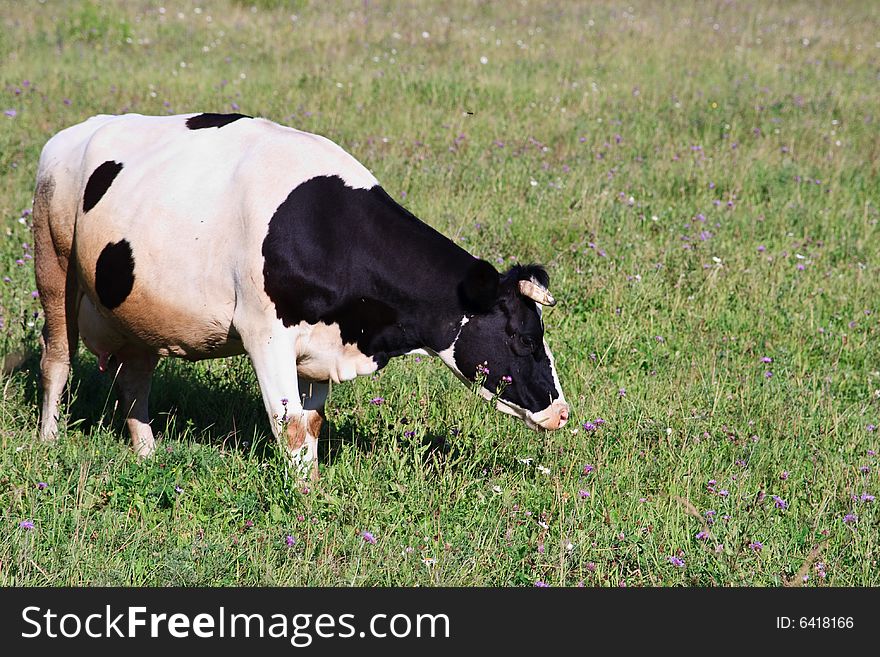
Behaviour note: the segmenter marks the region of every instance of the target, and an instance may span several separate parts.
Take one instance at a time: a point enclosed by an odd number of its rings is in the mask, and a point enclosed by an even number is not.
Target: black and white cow
[[[539,266],[516,266],[501,275],[485,260],[477,259],[397,204],[359,162],[327,138],[238,114],[196,114],[156,117],[130,114],[97,116],[60,132],[46,143],[39,162],[34,204],[36,279],[45,314],[41,368],[44,392],[40,437],[51,440],[57,434],[58,404],[80,335],[103,369],[112,365],[136,454],[146,456],[156,448],[147,410],[151,375],[161,355],[197,360],[247,353],[253,364],[274,434],[284,437],[295,461],[317,473],[316,448],[329,381],[340,382],[378,370],[392,357],[420,350],[437,356],[465,382],[482,377],[481,395],[491,400],[501,388],[496,406],[534,428],[558,429],[566,423],[569,412],[545,338],[539,304],[553,305],[546,272]]]

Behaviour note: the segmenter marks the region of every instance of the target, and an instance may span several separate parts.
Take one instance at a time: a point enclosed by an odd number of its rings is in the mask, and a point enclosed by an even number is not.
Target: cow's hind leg
[[[63,282],[60,294],[55,286],[52,278],[37,276],[39,293],[42,300],[44,311],[44,324],[40,338],[42,354],[40,364],[43,394],[41,413],[40,439],[46,441],[54,440],[57,436],[60,400],[69,374],[71,359],[76,350],[77,340],[75,318],[67,313]]]
[[[148,406],[152,375],[159,358],[155,354],[123,348],[115,356],[119,364],[116,374],[116,383],[118,387],[120,406],[126,415],[126,423],[131,437],[133,450],[139,457],[149,457],[155,450],[155,440],[150,424]]]
[[[38,182],[34,197],[34,243],[36,283],[44,313],[44,324],[41,335],[41,360],[40,364],[43,393],[41,416],[40,438],[46,442],[57,438],[60,399],[70,370],[70,363],[78,342],[76,311],[77,286],[73,268],[69,266],[70,244],[55,244],[50,226],[50,213],[54,184],[51,177]]]

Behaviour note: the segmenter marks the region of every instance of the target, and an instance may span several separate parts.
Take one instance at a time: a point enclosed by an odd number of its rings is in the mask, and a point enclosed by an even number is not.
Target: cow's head
[[[515,266],[501,276],[489,262],[478,260],[466,275],[459,288],[459,295],[466,311],[458,334],[452,345],[439,355],[459,376],[471,382],[480,381],[479,394],[490,400],[497,397],[497,408],[524,421],[532,429],[558,430],[568,421],[569,411],[557,375],[552,354],[545,340],[541,306],[553,306],[556,302],[548,291],[549,277],[543,268],[535,265]]]

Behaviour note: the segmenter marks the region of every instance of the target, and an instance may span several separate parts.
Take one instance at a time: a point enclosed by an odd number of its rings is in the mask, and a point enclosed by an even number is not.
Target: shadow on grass
[[[246,362],[229,369],[233,375],[224,377],[212,368],[198,369],[189,363],[172,359],[162,359],[153,376],[150,404],[153,431],[159,437],[168,436],[248,451],[253,449],[262,456],[271,445],[270,434],[262,404],[254,381],[252,390],[243,366],[250,367]],[[105,427],[117,433],[122,441],[128,438],[111,375],[100,372],[93,355],[80,353],[72,365],[70,378],[62,399],[62,413],[67,418],[68,426],[87,434]],[[38,410],[42,399],[39,368],[40,352],[16,354],[14,359],[6,359],[4,370],[19,377],[24,402]]]
[[[183,360],[163,359],[154,373],[150,401],[152,427],[157,438],[168,437],[215,445],[244,452],[253,452],[258,458],[267,459],[274,446],[257,383],[246,357],[227,359],[231,366],[198,368]],[[117,433],[120,440],[127,441],[128,437],[111,376],[98,370],[96,359],[89,354],[80,353],[72,365],[69,385],[65,389],[62,412],[67,416],[68,426],[87,434],[105,427]],[[335,422],[327,421],[323,423],[318,442],[318,463],[330,465],[336,462],[346,444],[363,453],[373,452],[377,440],[385,438],[365,434],[360,426],[348,416]],[[40,352],[23,352],[4,362],[4,371],[21,376],[24,402],[38,409],[42,396],[39,370]],[[402,442],[418,441],[425,464],[433,458],[456,459],[459,450],[450,440],[450,434],[432,430],[419,437],[402,438]],[[404,427],[388,427],[388,432],[397,431],[404,434]]]
[[[344,418],[336,422],[324,421],[318,443],[318,458],[320,464],[332,465],[338,460],[344,449],[348,445],[365,454],[375,451],[377,442],[389,440],[387,436],[393,432],[404,434],[405,427],[397,426],[389,426],[383,436],[365,434],[352,418]],[[423,466],[433,459],[453,460],[459,457],[460,449],[450,439],[450,434],[429,429],[423,435],[399,438],[401,445],[409,445],[415,442],[422,453]]]

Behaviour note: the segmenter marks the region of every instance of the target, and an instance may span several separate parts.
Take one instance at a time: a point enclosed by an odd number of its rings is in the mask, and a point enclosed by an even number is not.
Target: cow
[[[303,475],[317,477],[317,442],[329,385],[376,372],[395,356],[416,352],[435,356],[499,409],[534,429],[554,430],[564,426],[570,414],[544,334],[541,306],[554,306],[547,272],[539,265],[517,265],[502,273],[448,239],[394,201],[361,163],[328,138],[240,114],[201,113],[171,116],[99,115],[54,134],[41,151],[36,180],[33,217],[36,283],[46,318],[41,338],[42,401],[40,435],[44,441],[57,437],[60,399],[80,337],[103,369],[113,374],[135,454],[146,458],[156,449],[147,406],[152,374],[161,356],[199,360],[247,353],[252,363],[272,430]]]

